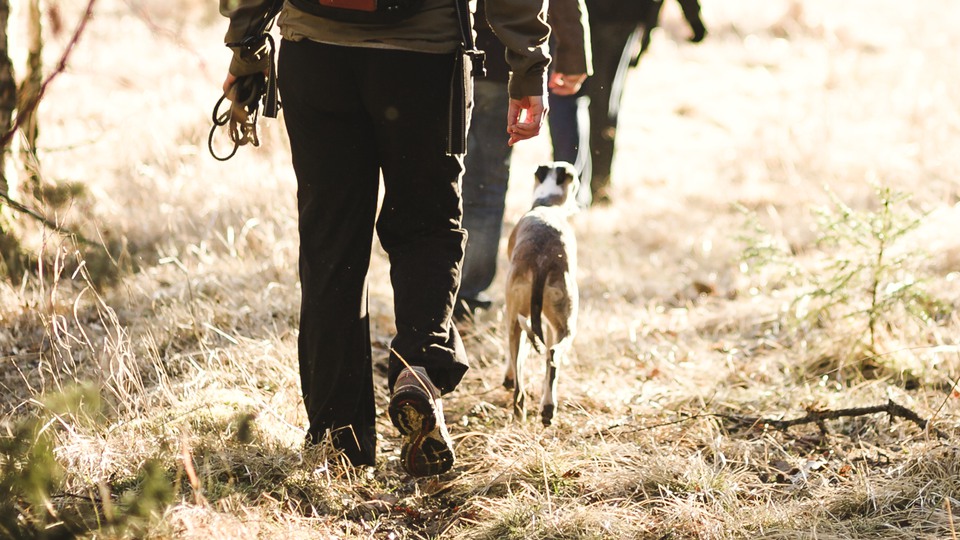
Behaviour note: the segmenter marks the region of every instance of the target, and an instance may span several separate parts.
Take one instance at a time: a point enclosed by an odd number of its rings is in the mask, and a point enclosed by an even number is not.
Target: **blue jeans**
[[[591,202],[591,192],[589,188],[591,181],[592,162],[589,150],[589,99],[582,92],[571,96],[549,95],[550,109],[548,119],[549,131],[553,148],[553,159],[557,161],[565,161],[573,164],[579,175],[581,184],[577,199],[581,207],[588,207]]]
[[[506,123],[508,104],[507,82],[476,80],[474,90],[474,106],[467,142],[467,153],[465,157],[465,171],[462,181],[463,217],[462,226],[467,232],[467,241],[462,269],[458,303],[465,301],[471,306],[488,301],[484,292],[492,283],[495,276],[509,174],[509,165],[512,149],[507,144]]]

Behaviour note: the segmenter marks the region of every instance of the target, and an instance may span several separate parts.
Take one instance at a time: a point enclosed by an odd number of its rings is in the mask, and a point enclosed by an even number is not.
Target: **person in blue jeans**
[[[462,183],[462,195],[464,210],[462,226],[468,232],[459,291],[453,316],[459,321],[474,315],[477,310],[490,308],[491,300],[486,291],[494,280],[509,176],[509,166],[512,150],[503,128],[503,120],[507,115],[507,84],[510,73],[503,46],[487,23],[485,1],[479,0],[476,13],[477,47],[486,52],[487,77],[474,81],[474,107],[467,144]],[[548,86],[554,95],[575,95],[592,70],[589,51],[590,37],[583,0],[554,0],[549,3],[548,21],[552,28],[552,43],[553,69]]]
[[[627,72],[630,67],[635,67],[649,45],[651,32],[659,23],[659,17],[663,4],[663,0],[585,0],[589,15],[594,74],[575,95],[551,91],[549,128],[554,152],[554,159],[574,163],[579,173],[582,187],[589,185],[591,189],[581,189],[578,199],[582,207],[592,204],[607,204],[611,201],[609,192],[619,111]],[[699,0],[678,0],[692,33],[690,42],[699,43],[707,34],[700,16]]]

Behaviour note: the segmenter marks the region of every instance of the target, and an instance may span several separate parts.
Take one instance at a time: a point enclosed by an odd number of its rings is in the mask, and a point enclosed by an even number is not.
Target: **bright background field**
[[[535,418],[544,362],[529,359],[530,421],[514,422],[501,384],[506,346],[501,316],[503,275],[494,287],[495,308],[461,329],[473,367],[444,407],[459,459],[452,473],[415,482],[399,469],[399,437],[384,413],[379,417],[380,455],[376,469],[351,469],[325,448],[305,450],[296,350],[299,308],[295,182],[281,120],[261,119],[261,147],[244,147],[226,164],[211,159],[205,143],[230,55],[221,42],[227,24],[210,1],[100,0],[85,34],[39,108],[41,173],[46,182],[80,182],[85,191],[47,216],[109,249],[112,260],[5,208],[26,248],[42,255],[42,264],[0,286],[0,537],[163,538],[239,538],[513,539],[956,538],[960,527],[960,235],[960,4],[952,0],[702,0],[707,39],[693,46],[676,2],[668,0],[649,52],[627,79],[613,180],[613,204],[577,214],[581,311],[573,361],[560,367],[559,406],[554,426],[544,429]],[[385,363],[394,329],[386,256],[374,244],[370,302],[379,408],[386,412]],[[551,155],[545,129],[541,138],[516,145],[504,231],[529,207],[534,169]],[[76,2],[58,5],[64,31],[46,27],[45,66],[55,65],[83,6]],[[23,1],[14,1],[10,40],[19,67],[24,62]],[[6,177],[22,174],[13,159]]]

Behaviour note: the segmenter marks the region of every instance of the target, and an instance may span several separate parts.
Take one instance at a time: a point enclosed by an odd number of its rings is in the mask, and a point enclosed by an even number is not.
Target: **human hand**
[[[228,72],[228,73],[223,83],[222,87],[224,95],[227,95],[230,89],[234,84],[237,80],[236,76]]]
[[[585,73],[577,74],[566,74],[554,72],[549,79],[548,86],[553,94],[561,96],[567,96],[576,94],[580,89],[587,76]]]
[[[542,96],[527,96],[520,99],[510,98],[508,107],[507,130],[509,136],[508,145],[512,146],[517,142],[537,136],[542,126],[544,118],[547,113],[546,99]]]

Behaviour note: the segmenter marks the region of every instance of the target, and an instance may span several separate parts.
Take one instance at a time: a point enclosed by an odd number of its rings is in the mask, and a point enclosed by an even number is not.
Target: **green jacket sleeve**
[[[511,69],[511,73],[508,88],[510,97],[516,99],[528,96],[543,96],[546,91],[546,72],[551,58],[547,49],[549,27],[546,22],[546,0],[486,0],[485,4],[486,16],[491,28],[506,48],[506,57]]]
[[[235,43],[240,41],[262,21],[270,7],[272,0],[220,0],[219,8],[221,14],[230,20],[224,43]],[[263,50],[255,51],[248,51],[238,47],[231,47],[234,54],[229,67],[229,72],[238,77],[264,71],[269,67],[269,58]]]
[[[560,73],[569,74],[584,74],[591,75],[593,72],[587,9],[584,0],[550,0],[548,21],[552,29],[552,34],[555,46],[552,52],[553,60],[553,70]]]

